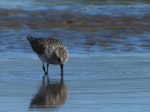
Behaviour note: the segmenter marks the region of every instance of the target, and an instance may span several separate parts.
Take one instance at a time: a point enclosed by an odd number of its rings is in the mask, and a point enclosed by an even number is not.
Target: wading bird
[[[68,56],[67,47],[60,41],[56,39],[52,38],[37,38],[30,36],[26,38],[28,39],[31,46],[33,50],[39,57],[42,62],[43,66],[42,67],[44,71],[45,75],[48,75],[48,70],[49,64],[59,65],[61,69],[61,77],[63,77],[63,67],[67,60],[68,60]],[[45,70],[45,64],[47,64],[47,68]]]

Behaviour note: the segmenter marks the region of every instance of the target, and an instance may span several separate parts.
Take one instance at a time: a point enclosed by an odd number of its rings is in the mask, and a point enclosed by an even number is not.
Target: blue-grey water
[[[26,112],[30,111],[47,112],[73,112],[82,111],[91,112],[95,111],[100,112],[150,112],[150,102],[150,23],[150,2],[146,0],[130,1],[117,0],[113,1],[98,0],[90,1],[91,0],[73,1],[46,1],[42,2],[37,0],[33,0],[21,1],[15,0],[11,2],[7,0],[2,0],[0,4],[0,100],[0,111],[5,112]],[[26,37],[29,35],[40,37],[53,37],[62,40],[67,46],[69,54],[69,59],[64,68],[64,81],[60,81],[60,67],[51,65],[49,68],[49,80],[45,79],[43,82],[43,71],[41,62],[31,49]]]
[[[42,80],[43,72],[41,66],[41,62],[37,59],[0,59],[1,66],[0,85],[0,98],[1,96],[0,105],[0,110],[7,112],[11,110],[13,112],[19,111],[23,112],[32,111],[56,111],[60,112],[73,111],[73,112],[80,111],[92,112],[94,110],[101,112],[130,112],[134,111],[139,112],[148,112],[150,108],[149,106],[150,100],[150,74],[149,76],[150,68],[150,56],[146,55],[142,55],[114,56],[97,56],[71,57],[65,67],[65,71],[64,82],[66,88],[65,90],[68,94],[62,105],[61,105],[56,108],[29,108],[32,101],[37,93],[39,93],[39,90],[42,84]],[[59,67],[55,66],[50,66],[50,79],[55,80],[59,83],[60,75]]]

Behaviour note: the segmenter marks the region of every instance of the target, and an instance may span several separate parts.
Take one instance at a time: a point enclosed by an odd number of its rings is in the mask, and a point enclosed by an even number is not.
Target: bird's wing
[[[38,54],[40,54],[44,53],[46,46],[45,41],[44,41],[40,39],[34,39],[36,40],[32,40],[30,43],[32,47],[33,51],[34,51]]]

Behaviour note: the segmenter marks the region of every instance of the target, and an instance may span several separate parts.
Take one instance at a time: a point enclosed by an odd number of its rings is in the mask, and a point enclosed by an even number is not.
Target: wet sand
[[[0,69],[0,78],[0,111],[10,111],[14,112],[19,111],[23,112],[32,111],[54,111],[59,112],[74,111],[72,112],[81,111],[85,111],[90,112],[96,109],[98,111],[104,112],[109,111],[118,111],[127,112],[131,111],[144,112],[148,112],[150,108],[149,106],[150,100],[149,89],[150,79],[149,75],[150,69],[150,64],[149,55],[107,55],[105,56],[75,56],[71,57],[65,67],[64,83],[63,86],[60,86],[60,71],[58,66],[50,66],[50,72],[49,76],[51,85],[47,86],[43,86],[43,72],[41,66],[41,62],[37,59],[26,58],[18,59],[15,58],[11,59],[0,59]],[[55,101],[57,95],[57,101],[63,102],[53,108],[49,107],[39,108],[30,108],[32,102],[38,101],[38,105],[43,98],[47,96]],[[54,91],[53,85],[57,86],[59,88]],[[58,91],[62,91],[61,94],[66,96],[62,97]],[[56,92],[57,94],[56,96],[51,93]],[[49,87],[51,89],[45,89]],[[49,96],[46,95],[49,93]],[[55,84],[52,83],[55,82]]]
[[[141,4],[119,5],[111,4],[113,5],[106,4],[104,5],[69,5],[71,6],[63,5],[45,6],[41,9],[29,7],[24,9],[25,8],[13,8],[9,9],[5,8],[0,10],[0,17],[1,15],[0,22],[1,26],[0,27],[0,38],[1,36],[0,45],[1,43],[0,51],[5,52],[9,51],[18,52],[31,52],[28,44],[26,38],[29,34],[38,37],[52,37],[57,38],[63,41],[68,47],[70,53],[79,54],[82,52],[84,54],[88,54],[92,53],[100,54],[104,52],[111,53],[134,52],[149,52],[150,46],[149,44],[150,40],[149,34],[150,36],[150,19],[149,4]]]

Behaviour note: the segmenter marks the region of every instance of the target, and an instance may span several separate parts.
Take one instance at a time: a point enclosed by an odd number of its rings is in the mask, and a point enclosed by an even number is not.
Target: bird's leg
[[[48,70],[49,64],[47,64],[47,73],[48,75]]]
[[[43,87],[45,84],[45,74],[43,77]]]
[[[50,82],[49,80],[49,76],[47,74],[47,82],[48,86]]]
[[[43,65],[43,69],[46,76],[47,74],[47,73],[45,69],[44,62]]]
[[[61,71],[61,77],[63,80],[63,65],[60,65]]]

